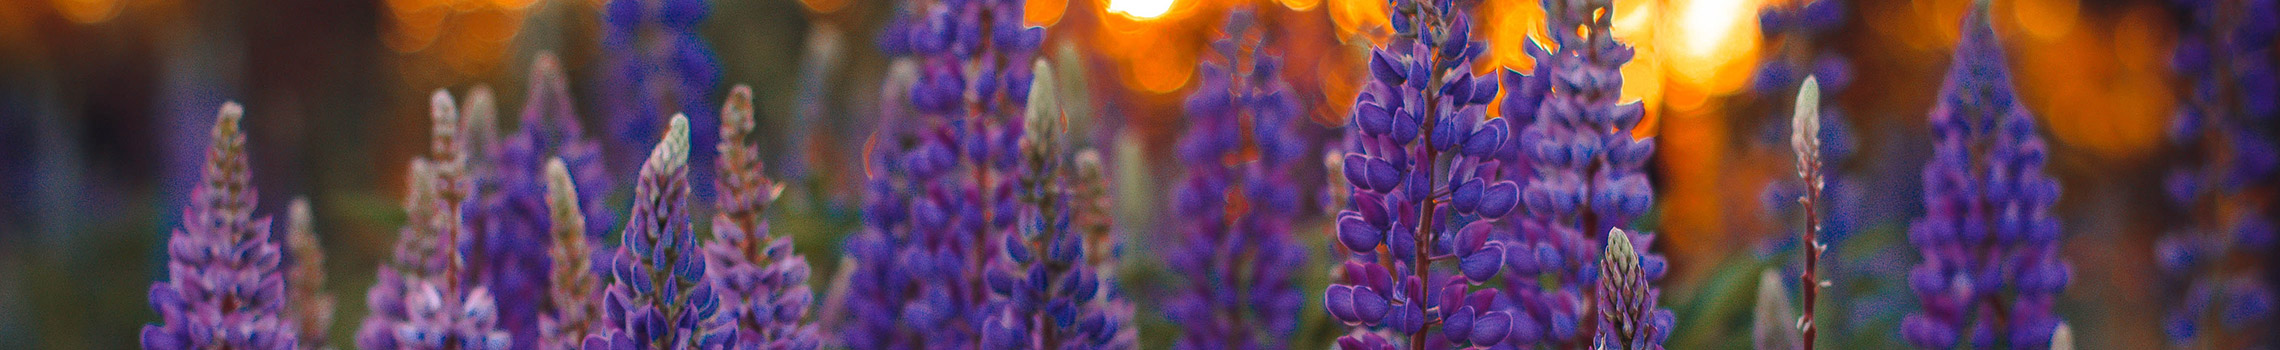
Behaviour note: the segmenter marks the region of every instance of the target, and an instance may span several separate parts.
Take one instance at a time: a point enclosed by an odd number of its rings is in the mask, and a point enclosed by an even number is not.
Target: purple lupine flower
[[[605,6],[601,39],[605,76],[596,90],[607,98],[600,99],[611,141],[607,164],[639,164],[651,139],[662,133],[669,111],[682,111],[700,131],[714,126],[717,120],[708,107],[722,78],[722,68],[711,46],[699,35],[697,26],[710,14],[706,0],[611,0]],[[708,183],[712,172],[708,166],[691,169],[692,181]],[[690,156],[696,164],[710,164],[712,155],[706,152],[696,152]],[[710,133],[697,133],[692,141],[701,144],[713,144]],[[699,187],[696,193],[700,199],[710,198],[712,189]],[[633,169],[612,169],[613,174],[627,172]],[[608,193],[597,191],[590,195],[606,197]]]
[[[1018,209],[1015,187],[1019,163],[1016,151],[1024,132],[1015,114],[1026,106],[1033,72],[1025,66],[1043,38],[1043,28],[1024,26],[1020,0],[922,0],[909,2],[901,15],[879,34],[882,52],[914,61],[907,95],[900,94],[909,104],[883,107],[886,117],[907,108],[925,117],[882,125],[876,129],[867,154],[866,229],[844,243],[853,266],[842,306],[850,319],[839,337],[843,345],[855,349],[966,348],[980,347],[980,327],[992,308],[984,307],[990,292],[984,282],[983,263],[999,254],[1004,237],[1012,236]]]
[[[1277,75],[1278,60],[1265,52],[1266,33],[1252,30],[1251,15],[1246,11],[1233,14],[1224,28],[1229,36],[1214,42],[1217,60],[1206,61],[1199,70],[1199,88],[1185,102],[1189,125],[1178,145],[1185,166],[1183,177],[1173,190],[1170,211],[1182,219],[1167,234],[1177,238],[1165,259],[1170,270],[1190,273],[1185,282],[1166,303],[1165,316],[1184,330],[1173,348],[1187,350],[1228,349],[1283,349],[1297,327],[1299,309],[1304,299],[1288,266],[1305,266],[1306,255],[1292,235],[1293,220],[1300,213],[1299,190],[1291,183],[1290,172],[1304,150],[1291,130],[1300,106]],[[1247,149],[1258,149],[1258,157],[1231,165],[1228,160]]]
[[[687,163],[690,150],[688,120],[677,114],[670,122],[668,130],[641,169],[629,218],[624,230],[604,302],[605,321],[611,324],[610,330],[587,336],[582,348],[588,350],[674,349],[723,347],[735,340],[734,323],[720,313],[720,301],[712,284],[706,281],[708,265],[700,256],[701,248],[691,227],[688,201],[690,188]]]
[[[585,224],[587,220],[580,202],[586,198],[581,196],[566,164],[560,157],[549,158],[547,165],[547,199],[551,222],[551,237],[554,242],[549,254],[552,259],[548,289],[550,293],[549,313],[542,315],[539,322],[540,336],[537,347],[544,349],[574,349],[581,346],[585,337],[597,331],[603,325],[594,319],[601,315],[599,301],[596,296],[601,290],[593,272],[591,248]]]
[[[1963,33],[1937,103],[1929,116],[1935,141],[1934,156],[1924,167],[1925,215],[1910,228],[1910,243],[1919,249],[1924,260],[1911,271],[1909,281],[1923,309],[1904,318],[1901,333],[1907,341],[1918,348],[2045,348],[2051,345],[2052,333],[2062,322],[2051,308],[2070,277],[2069,266],[2061,260],[2058,244],[2062,229],[2050,206],[2059,196],[2059,183],[2043,174],[2048,149],[2037,132],[2034,119],[2014,92],[2001,45],[1990,26],[1986,7],[1980,4],[1965,19]]]
[[[548,254],[553,223],[545,196],[548,192],[542,170],[544,159],[559,156],[574,173],[584,220],[582,232],[594,233],[586,244],[607,248],[601,234],[612,221],[601,204],[610,187],[598,144],[584,138],[562,69],[552,53],[539,53],[532,64],[526,102],[516,131],[476,153],[488,155],[488,161],[477,174],[479,199],[470,216],[479,235],[461,243],[471,252],[469,282],[484,284],[498,295],[499,322],[519,339],[539,339],[538,320],[549,302],[546,286],[552,260]],[[518,350],[536,349],[540,342],[528,341],[513,345]],[[471,138],[483,136],[484,132],[477,129]],[[470,118],[470,125],[483,118]],[[607,259],[596,259],[606,265]]]
[[[296,198],[289,204],[286,244],[286,262],[290,267],[286,275],[288,286],[285,310],[300,341],[296,348],[306,350],[327,349],[327,335],[332,324],[335,308],[335,297],[324,290],[324,253],[314,234],[312,211],[306,198]]]
[[[144,326],[140,337],[144,349],[290,349],[298,344],[295,326],[280,312],[287,301],[284,280],[279,267],[283,256],[277,243],[270,238],[270,219],[252,217],[258,195],[251,184],[243,133],[240,128],[244,108],[233,102],[224,103],[215,121],[199,186],[192,189],[191,202],[183,212],[183,227],[172,232],[168,244],[168,280],[153,283],[147,298],[162,317],[161,323]]]
[[[1500,77],[1509,90],[1501,108],[1506,117],[1524,125],[1500,156],[1510,162],[1509,171],[1527,178],[1521,197],[1528,214],[1511,225],[1517,228],[1508,238],[1506,266],[1521,278],[1506,278],[1503,292],[1516,321],[1512,334],[1517,343],[1561,347],[1580,347],[1597,341],[1595,287],[1601,278],[1601,250],[1611,238],[1597,233],[1612,232],[1644,214],[1653,204],[1653,188],[1643,169],[1654,152],[1654,138],[1633,138],[1645,112],[1638,102],[1621,103],[1621,66],[1629,61],[1635,51],[1614,39],[1611,29],[1614,8],[1609,0],[1574,1],[1542,1],[1550,28],[1582,28],[1551,31],[1558,50],[1549,52],[1532,40],[1523,48],[1539,62],[1531,75],[1505,70]],[[1666,259],[1643,248],[1651,245],[1653,235],[1638,231],[1625,239],[1642,243],[1637,250],[1641,275],[1648,284],[1661,279],[1668,268]]]
[[[511,344],[511,335],[497,327],[497,309],[486,288],[465,282],[463,257],[458,243],[473,230],[463,220],[473,185],[468,173],[468,133],[449,91],[437,90],[431,97],[431,114],[434,126],[429,155],[412,160],[412,193],[407,200],[408,222],[399,241],[393,264],[381,267],[380,280],[366,296],[371,311],[357,337],[361,349],[504,349]]]
[[[1352,189],[1346,209],[1337,214],[1337,239],[1350,254],[1339,281],[1326,289],[1325,307],[1332,317],[1357,329],[1339,340],[1343,344],[1374,344],[1372,333],[1394,334],[1411,348],[1484,347],[1529,342],[1508,336],[1519,323],[1507,306],[1498,305],[1496,287],[1478,287],[1496,276],[1505,264],[1507,242],[1490,239],[1498,220],[1510,214],[1519,202],[1520,185],[1502,178],[1503,168],[1496,155],[1507,147],[1511,126],[1506,118],[1486,118],[1486,107],[1501,87],[1497,79],[1470,74],[1472,61],[1487,45],[1470,39],[1469,3],[1398,1],[1392,13],[1396,39],[1373,50],[1369,65],[1372,76],[1354,106],[1342,170]],[[1435,262],[1447,262],[1451,270],[1434,269]]]
[[[377,270],[375,283],[366,292],[367,315],[361,322],[357,337],[358,349],[398,349],[394,333],[396,326],[408,320],[404,297],[412,291],[413,283],[426,276],[442,272],[442,260],[438,258],[443,245],[429,230],[429,223],[435,221],[434,191],[428,161],[415,157],[410,163],[407,173],[407,197],[404,204],[408,221],[399,231],[399,236],[390,259]]]
[[[1651,236],[1643,236],[1635,247],[1631,234],[1618,228],[1609,231],[1605,253],[1599,264],[1600,272],[1596,287],[1596,306],[1598,314],[1595,349],[1614,350],[1660,350],[1670,334],[1675,318],[1671,311],[1657,307],[1656,299],[1660,296],[1659,289],[1652,286],[1637,252],[1651,245]]]
[[[815,349],[821,345],[815,325],[803,323],[814,294],[807,283],[810,271],[806,259],[792,251],[792,240],[789,235],[771,236],[765,210],[781,193],[783,186],[765,177],[758,149],[748,142],[755,126],[751,88],[737,84],[722,107],[718,165],[716,212],[711,221],[715,239],[704,246],[705,258],[711,266],[710,281],[720,293],[725,312],[736,324],[735,347],[755,349]]]
[[[2184,348],[2202,344],[2236,344],[2240,346],[2270,346],[2275,340],[2268,330],[2275,313],[2271,253],[2276,244],[2269,204],[2256,199],[2273,194],[2275,164],[2280,162],[2280,145],[2276,145],[2274,94],[2280,94],[2280,76],[2275,76],[2272,54],[2280,25],[2269,14],[2278,11],[2273,0],[2238,1],[2174,1],[2178,11],[2186,14],[2173,60],[2175,70],[2191,83],[2171,124],[2172,158],[2180,160],[2167,176],[2171,203],[2182,220],[2154,245],[2164,282],[2162,292],[2170,309],[2163,325],[2171,343]]]
[[[1029,103],[1021,130],[1030,130],[1020,145],[1022,164],[1018,192],[1023,205],[1015,211],[1020,221],[1020,234],[997,237],[1004,253],[990,257],[984,268],[991,299],[985,307],[980,340],[981,349],[1105,349],[1130,325],[1110,319],[1104,307],[1101,277],[1087,258],[1085,235],[1073,230],[1072,175],[1068,162],[1067,121],[1053,87],[1052,72],[1046,62],[1038,61],[1032,71],[1040,76],[1027,91]]]
[[[1107,321],[1114,324],[1132,325],[1137,309],[1122,291],[1122,285],[1118,278],[1124,251],[1122,232],[1116,227],[1112,211],[1110,180],[1100,153],[1093,149],[1079,150],[1075,158],[1074,190],[1072,194],[1075,206],[1073,221],[1083,237],[1087,263],[1101,278],[1099,306]],[[1105,343],[1104,349],[1137,349],[1139,338],[1137,327],[1123,327]]]

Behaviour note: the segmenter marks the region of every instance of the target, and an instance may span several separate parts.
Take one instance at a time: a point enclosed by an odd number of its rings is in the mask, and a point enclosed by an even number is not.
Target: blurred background
[[[224,100],[244,103],[260,215],[279,216],[294,196],[311,198],[333,293],[342,296],[332,342],[344,347],[363,311],[362,295],[402,223],[403,163],[426,148],[428,92],[490,85],[510,118],[523,102],[533,57],[552,51],[568,71],[587,130],[607,130],[601,103],[609,102],[600,0],[0,0],[0,349],[133,349],[142,325],[157,321],[144,293],[164,272],[164,243],[196,178],[212,116]],[[1795,85],[1765,67],[1786,64],[1850,81],[1830,99],[1849,128],[1850,158],[1831,166],[1851,183],[1848,221],[1831,259],[1838,291],[1824,301],[1825,336],[1862,348],[1898,348],[1897,320],[1915,305],[1899,277],[1918,259],[1905,240],[1907,222],[1921,214],[1920,165],[1929,153],[1926,119],[1971,0],[1867,1],[1842,4],[1835,22],[1811,31],[1783,30],[1760,14],[1803,8],[1793,0],[1617,0],[1616,32],[1641,53],[1624,69],[1625,95],[1645,102],[1649,116],[1641,133],[1661,140],[1653,167],[1658,199],[1652,223],[1675,267],[1662,297],[1681,319],[1671,348],[1745,348],[1758,272],[1795,259],[1792,218],[1769,191],[1794,178],[1783,136]],[[2052,145],[2050,172],[2066,189],[2058,211],[2075,277],[2058,307],[2086,348],[2143,349],[2162,345],[2161,329],[2148,321],[2163,313],[2151,242],[2184,216],[2162,208],[2161,176],[2170,167],[2166,128],[2183,91],[2169,62],[2183,16],[2161,0],[2018,0],[1997,2],[1991,10],[2021,93]],[[1090,99],[1092,142],[1111,156],[1120,225],[1128,246],[1125,288],[1146,311],[1170,279],[1146,248],[1160,236],[1163,179],[1175,178],[1170,146],[1183,126],[1181,109],[1199,58],[1231,7],[1256,8],[1289,68],[1284,71],[1316,124],[1303,131],[1324,138],[1337,134],[1364,75],[1368,43],[1385,37],[1383,3],[1376,0],[1029,0],[1026,20],[1049,28],[1045,52]],[[717,59],[721,84],[702,93],[712,111],[732,83],[753,85],[771,175],[794,184],[773,219],[825,277],[835,270],[841,238],[856,229],[860,149],[871,129],[889,63],[872,39],[898,6],[886,0],[710,0],[711,13],[696,29]],[[1487,2],[1475,10],[1476,37],[1490,41],[1492,66],[1531,68],[1520,42],[1544,36],[1538,4],[1523,0]],[[1322,319],[1318,301],[1309,303],[1299,348],[1325,348],[1336,327]],[[1159,314],[1142,313],[1142,342],[1153,350],[1177,336]],[[1300,230],[1321,263],[1333,245],[1319,215]],[[1321,291],[1325,273],[1303,273],[1310,295]],[[1325,172],[1316,164],[1300,181],[1319,185]],[[611,169],[621,181],[632,169]]]

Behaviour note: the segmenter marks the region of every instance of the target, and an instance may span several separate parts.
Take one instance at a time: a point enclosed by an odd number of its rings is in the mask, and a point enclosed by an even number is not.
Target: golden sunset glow
[[[1143,19],[1151,19],[1163,16],[1172,8],[1174,0],[1110,0],[1107,8],[1109,12],[1122,14]]]

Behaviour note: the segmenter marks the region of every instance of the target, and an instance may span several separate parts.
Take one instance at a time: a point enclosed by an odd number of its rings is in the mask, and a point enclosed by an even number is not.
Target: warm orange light
[[[1110,0],[1106,10],[1113,13],[1119,13],[1141,19],[1152,19],[1160,17],[1170,11],[1175,0]]]
[[[122,1],[116,0],[53,0],[52,2],[57,11],[65,18],[78,23],[89,24],[105,22],[117,15],[123,6]]]
[[[1027,0],[1024,5],[1024,24],[1034,26],[1050,26],[1055,24],[1064,16],[1069,0]],[[847,0],[831,0],[833,1],[848,2]],[[822,0],[807,0],[811,1],[824,1]]]
[[[1708,56],[1721,53],[1739,45],[1731,45],[1730,41],[1746,19],[1755,20],[1756,6],[1749,0],[1693,0],[1685,2],[1683,11],[1678,19],[1681,29],[1678,33],[1683,37],[1682,47],[1685,54],[1693,56]]]

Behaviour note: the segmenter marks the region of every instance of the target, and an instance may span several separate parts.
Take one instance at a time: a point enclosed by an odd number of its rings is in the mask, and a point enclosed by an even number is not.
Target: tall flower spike
[[[1641,103],[1621,101],[1621,67],[1633,57],[1633,49],[1615,39],[1612,28],[1616,7],[1608,0],[1563,1],[1541,0],[1546,13],[1556,50],[1548,50],[1536,41],[1525,41],[1523,49],[1539,62],[1531,75],[1505,69],[1498,78],[1506,87],[1501,112],[1519,126],[1496,156],[1505,163],[1503,170],[1525,179],[1519,198],[1527,214],[1507,225],[1513,233],[1499,238],[1507,244],[1505,266],[1521,277],[1503,280],[1508,311],[1520,316],[1513,334],[1521,343],[1554,348],[1583,348],[1597,341],[1596,285],[1600,276],[1601,250],[1611,238],[1601,234],[1629,224],[1652,208],[1655,194],[1645,168],[1655,151],[1655,139],[1634,137],[1645,117]],[[1668,261],[1644,248],[1651,245],[1651,234],[1634,235],[1645,284],[1662,279]]]
[[[2272,0],[2237,1],[2172,1],[2182,22],[2172,63],[2175,71],[2189,83],[2179,96],[2179,108],[2171,119],[2169,159],[2175,160],[2166,180],[2173,227],[2153,247],[2163,281],[2160,294],[2167,309],[2163,328],[2173,348],[2271,348],[2279,339],[2270,331],[2276,323],[2275,290],[2280,279],[2271,257],[2277,242],[2270,199],[2280,188],[2280,138],[2274,125],[2280,122],[2280,107],[2274,107],[2280,93],[2280,75],[2275,74],[2273,55],[2275,35],[2280,35],[2280,21],[2270,14],[2280,11]]]
[[[1596,290],[1598,314],[1596,349],[1619,350],[1659,350],[1670,335],[1672,322],[1675,318],[1670,310],[1658,308],[1656,301],[1660,291],[1649,283],[1639,252],[1642,247],[1633,246],[1630,234],[1620,229],[1610,229],[1605,254],[1599,264],[1600,272]]]
[[[1291,173],[1304,148],[1293,132],[1300,106],[1288,87],[1277,75],[1278,59],[1266,52],[1268,39],[1264,31],[1250,30],[1251,13],[1241,9],[1227,21],[1227,35],[1214,43],[1215,54],[1199,68],[1199,88],[1185,100],[1188,126],[1177,144],[1184,174],[1173,187],[1168,212],[1182,218],[1161,234],[1175,238],[1164,259],[1171,270],[1186,272],[1184,281],[1165,303],[1164,315],[1183,330],[1174,349],[1283,349],[1296,330],[1303,297],[1288,266],[1306,266],[1306,254],[1291,231],[1299,213],[1299,189],[1292,184]]]
[[[152,283],[148,299],[161,316],[161,323],[146,325],[140,334],[144,349],[285,349],[298,344],[296,329],[281,314],[286,292],[279,267],[282,255],[277,244],[270,238],[270,219],[252,217],[258,195],[251,184],[241,124],[243,107],[233,102],[223,104],[215,120],[199,187],[192,188],[191,201],[183,215],[184,226],[172,232],[168,242],[168,280]]]
[[[362,321],[356,338],[359,349],[399,349],[395,336],[395,328],[408,320],[404,296],[409,294],[414,283],[442,271],[441,249],[442,244],[432,230],[429,223],[436,221],[435,188],[431,168],[423,157],[410,160],[406,176],[407,191],[405,205],[407,222],[400,230],[391,258],[377,270],[375,283],[366,291],[367,315]]]
[[[591,267],[591,250],[584,224],[586,220],[580,204],[581,197],[566,165],[560,158],[550,158],[546,165],[547,187],[547,200],[551,221],[553,245],[550,256],[553,262],[548,286],[551,296],[549,303],[551,312],[540,319],[541,338],[538,347],[545,349],[574,349],[582,345],[585,337],[595,331],[600,324],[594,320],[601,315],[596,294],[600,288]]]
[[[1082,149],[1075,156],[1074,194],[1075,208],[1073,221],[1083,238],[1087,263],[1101,279],[1100,291],[1095,299],[1109,324],[1128,325],[1116,331],[1104,344],[1103,349],[1138,349],[1139,333],[1133,322],[1137,310],[1135,304],[1123,294],[1119,276],[1124,249],[1123,233],[1116,226],[1112,210],[1113,200],[1107,170],[1097,149]]]
[[[335,310],[335,298],[325,291],[324,253],[314,234],[312,210],[306,198],[295,198],[288,207],[288,228],[286,241],[291,267],[286,278],[289,284],[287,309],[300,340],[296,348],[307,350],[325,349]]]
[[[1014,233],[1019,205],[1016,196],[1021,156],[1017,150],[1025,135],[1021,113],[1028,103],[1033,72],[1027,67],[1044,37],[1044,29],[1023,24],[1023,3],[1017,0],[908,0],[877,39],[882,52],[914,63],[909,85],[891,85],[886,88],[907,92],[882,94],[908,103],[883,107],[882,115],[898,119],[905,110],[917,112],[917,117],[876,127],[866,154],[867,193],[864,213],[865,229],[844,243],[853,266],[843,304],[850,324],[838,332],[841,345],[854,349],[967,348],[980,346],[991,293],[984,276],[985,262],[1004,253],[1003,240]]]
[[[759,349],[815,349],[821,345],[816,326],[804,322],[813,293],[808,284],[810,270],[805,258],[795,253],[790,235],[771,237],[765,211],[784,187],[765,177],[757,147],[748,143],[755,126],[751,88],[739,84],[733,88],[721,111],[721,121],[718,165],[716,212],[711,221],[715,239],[704,246],[705,258],[712,268],[708,280],[720,291],[725,313],[736,325],[736,347]]]
[[[1470,38],[1469,1],[1397,1],[1390,13],[1397,33],[1394,40],[1373,50],[1369,65],[1372,77],[1355,102],[1341,171],[1352,188],[1346,209],[1336,218],[1337,238],[1350,255],[1337,282],[1325,289],[1327,313],[1354,329],[1338,341],[1346,347],[1388,345],[1384,332],[1409,348],[1482,348],[1533,343],[1532,336],[1515,336],[1514,329],[1533,328],[1508,303],[1498,302],[1498,289],[1484,286],[1504,270],[1509,242],[1491,239],[1500,220],[1513,212],[1520,200],[1520,184],[1504,179],[1500,156],[1513,129],[1507,118],[1487,118],[1486,107],[1502,87],[1498,79],[1471,75],[1473,61],[1487,46]]]
[[[431,178],[420,183],[431,197],[413,196],[425,202],[407,204],[430,206],[425,215],[412,215],[425,221],[410,224],[422,228],[411,232],[432,238],[441,248],[433,259],[441,261],[440,273],[423,273],[416,278],[384,283],[374,288],[393,287],[399,295],[390,297],[397,301],[387,316],[402,318],[385,320],[394,323],[391,328],[376,330],[392,337],[388,347],[403,349],[462,349],[501,350],[511,345],[511,335],[498,327],[498,309],[488,289],[466,281],[464,257],[460,244],[472,231],[464,220],[473,182],[468,175],[468,131],[448,91],[440,89],[431,96],[432,135],[431,152],[425,162],[415,162],[415,173]],[[362,344],[372,349],[376,344]],[[376,324],[367,323],[368,330]]]
[[[1820,239],[1820,208],[1819,203],[1822,199],[1822,163],[1820,157],[1820,147],[1819,86],[1815,77],[1808,76],[1800,87],[1793,114],[1791,140],[1792,149],[1797,155],[1798,176],[1805,186],[1805,195],[1798,199],[1806,214],[1805,228],[1802,232],[1804,248],[1800,250],[1803,257],[1803,269],[1799,281],[1804,308],[1803,315],[1797,322],[1801,332],[1799,344],[1805,349],[1813,349],[1817,333],[1815,308],[1819,293],[1826,283],[1819,275],[1820,260],[1827,248]]]
[[[1935,153],[1923,169],[1925,216],[1914,222],[1908,234],[1923,259],[1909,274],[1909,284],[1923,308],[1903,319],[1902,337],[1916,347],[1930,349],[1969,348],[2043,348],[2051,345],[2052,333],[2062,322],[2052,309],[2071,274],[2058,249],[2062,231],[2050,208],[2059,196],[2059,183],[2043,174],[2048,152],[2028,111],[2012,89],[2007,63],[1983,2],[1965,17],[1963,36],[1938,101],[1930,113]]]
[[[1027,113],[1028,139],[1019,147],[1023,156],[1020,195],[1024,206],[1018,209],[1020,234],[1002,236],[1004,254],[991,257],[986,266],[986,277],[992,296],[981,330],[980,349],[1106,349],[1128,324],[1111,321],[1099,300],[1102,286],[1099,275],[1088,262],[1084,235],[1071,229],[1073,213],[1070,182],[1073,174],[1068,167],[1067,121],[1053,92],[1050,66],[1038,60],[1033,71],[1040,76],[1028,91],[1031,98]]]
[[[707,264],[700,256],[699,243],[690,225],[688,159],[690,151],[689,129],[686,117],[676,116],[642,167],[635,192],[634,203],[624,231],[604,304],[604,311],[613,330],[588,336],[581,348],[588,350],[607,350],[709,348],[726,346],[735,338],[734,323],[720,315],[720,302],[711,283],[706,282]]]
[[[476,207],[470,210],[469,220],[476,234],[468,240],[470,282],[486,285],[499,297],[500,324],[520,339],[540,339],[539,319],[549,310],[548,274],[559,259],[550,258],[550,246],[556,244],[550,233],[556,232],[547,201],[548,186],[543,167],[546,159],[558,156],[572,174],[583,221],[568,224],[584,226],[580,232],[589,232],[588,246],[607,248],[602,236],[614,222],[601,204],[611,188],[597,142],[585,139],[559,63],[551,53],[540,53],[533,61],[520,119],[514,131],[489,146],[472,148],[487,161],[474,172],[478,185]],[[472,116],[486,112],[481,108],[470,109],[471,146],[485,143],[472,140],[489,134],[472,125],[481,119]],[[541,344],[537,340],[514,343],[515,350],[538,349]],[[607,265],[607,258],[589,257],[597,265]],[[606,266],[593,271],[606,274]],[[582,334],[572,344],[582,341]]]

